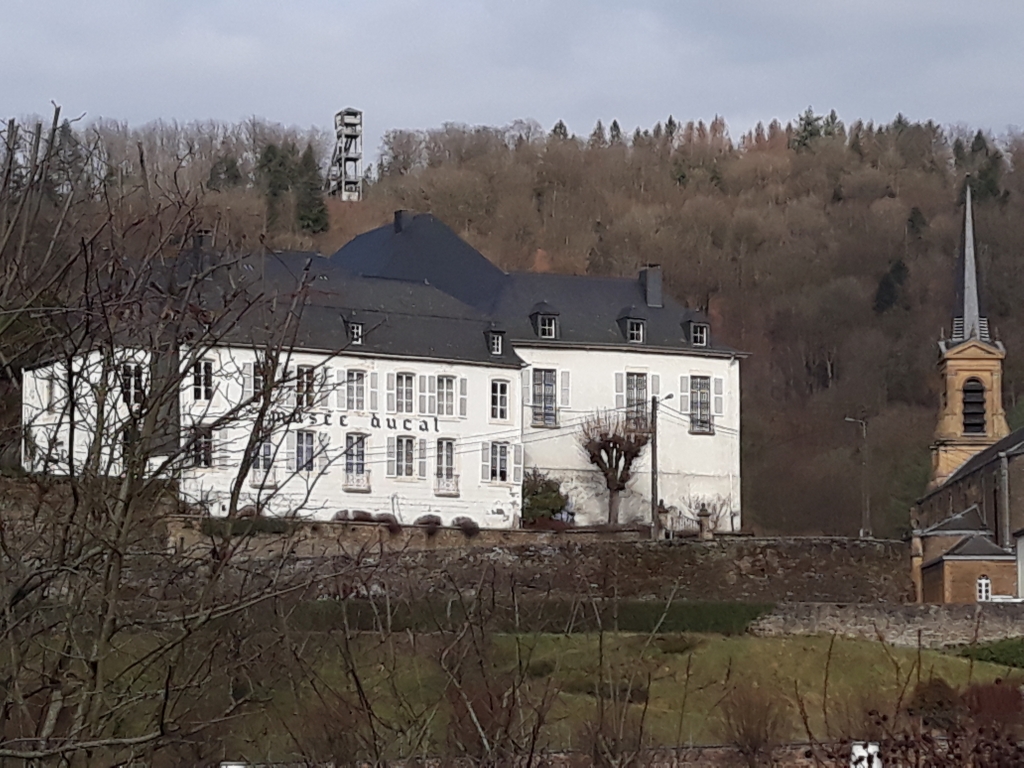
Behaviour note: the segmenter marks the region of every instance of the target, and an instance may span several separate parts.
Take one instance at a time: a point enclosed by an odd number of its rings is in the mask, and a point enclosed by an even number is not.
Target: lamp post
[[[870,500],[870,490],[868,466],[867,420],[846,416],[844,421],[857,424],[861,427],[862,441],[861,459],[862,489],[862,519],[860,533],[860,538],[868,538],[872,536],[871,525]]]
[[[659,538],[659,505],[658,482],[657,417],[659,400],[657,396],[652,396],[651,405],[651,513],[652,520],[651,533],[653,541]],[[667,401],[673,398],[674,393],[669,393],[663,400]]]

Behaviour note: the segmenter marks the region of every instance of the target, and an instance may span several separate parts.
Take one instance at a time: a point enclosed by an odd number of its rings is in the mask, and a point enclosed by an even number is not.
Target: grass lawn
[[[789,707],[794,739],[804,737],[797,701],[801,701],[809,723],[817,738],[850,736],[866,709],[894,712],[902,695],[905,702],[918,679],[940,677],[955,687],[1009,676],[1008,668],[933,651],[889,648],[877,642],[823,637],[765,638],[710,635],[648,635],[611,633],[563,635],[494,635],[488,639],[490,658],[477,668],[493,680],[507,679],[513,669],[526,669],[526,698],[537,702],[546,692],[553,697],[542,745],[551,748],[580,748],[595,717],[601,691],[608,718],[622,717],[635,724],[646,706],[645,733],[655,745],[721,743],[716,726],[718,704],[731,687],[743,681],[770,688]],[[445,642],[437,636],[396,635],[387,643],[364,634],[353,650],[365,687],[384,729],[393,731],[392,750],[396,753],[443,754],[455,727],[451,690],[445,694],[447,677],[437,663]],[[281,669],[267,706],[244,725],[245,741],[262,755],[285,759],[298,731],[324,729],[323,723],[358,718],[358,714],[334,711],[321,718],[309,705],[330,688],[355,701],[339,647],[325,636],[307,646],[309,669],[315,670],[321,694],[298,702]],[[288,712],[294,713],[289,737],[275,721]]]

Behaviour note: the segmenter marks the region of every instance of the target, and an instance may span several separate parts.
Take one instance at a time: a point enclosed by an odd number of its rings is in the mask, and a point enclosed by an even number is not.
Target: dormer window
[[[503,342],[502,333],[498,332],[490,332],[489,337],[489,342],[490,354],[494,356],[500,356],[503,352]]]
[[[541,315],[538,319],[538,334],[541,339],[557,339],[557,317],[554,315]]]
[[[645,339],[645,321],[637,319],[627,319],[626,337],[628,342],[637,344],[644,343]]]
[[[363,323],[350,323],[349,327],[350,329],[350,337],[352,345],[363,345]]]
[[[696,347],[704,347],[708,346],[709,334],[709,325],[702,323],[695,323],[692,325],[691,338],[692,345]]]

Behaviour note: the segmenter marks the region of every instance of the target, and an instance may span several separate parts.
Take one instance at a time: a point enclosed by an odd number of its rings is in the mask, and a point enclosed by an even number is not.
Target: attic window
[[[645,324],[643,320],[635,319],[627,319],[627,332],[626,337],[628,342],[633,343],[644,343],[645,339]]]
[[[557,339],[557,317],[554,315],[541,315],[538,319],[538,334],[541,339]]]
[[[502,334],[499,332],[491,332],[489,335],[489,346],[491,355],[498,356],[502,355],[503,347],[503,343]]]
[[[704,347],[708,346],[709,328],[708,324],[696,323],[692,327],[692,345],[696,347]]]
[[[353,345],[363,345],[363,323],[349,323],[351,343]]]

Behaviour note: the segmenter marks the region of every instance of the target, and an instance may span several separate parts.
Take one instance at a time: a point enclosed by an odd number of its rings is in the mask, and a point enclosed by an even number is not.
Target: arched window
[[[962,391],[963,401],[963,430],[965,434],[985,434],[986,426],[985,387],[979,379],[971,378],[964,383]]]
[[[982,575],[977,578],[976,586],[977,602],[987,602],[991,600],[992,593],[991,582],[990,578],[986,575]]]

